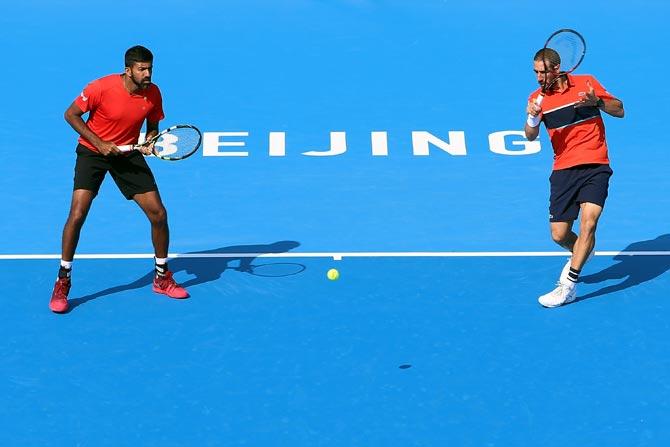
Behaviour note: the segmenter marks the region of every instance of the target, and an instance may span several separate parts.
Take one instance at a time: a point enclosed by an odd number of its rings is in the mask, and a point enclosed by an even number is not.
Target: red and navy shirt
[[[87,126],[99,137],[104,141],[110,141],[117,145],[137,144],[144,120],[151,122],[158,122],[164,118],[161,93],[158,87],[152,83],[145,89],[131,93],[125,88],[122,75],[114,74],[96,80],[89,83],[74,101],[83,112],[89,112]],[[78,142],[94,151],[98,152],[91,142],[80,136]]]
[[[592,87],[596,96],[602,99],[615,99],[592,75],[567,75],[568,88],[564,92],[552,91],[546,93],[542,103],[542,119],[548,132],[554,151],[554,159],[553,170],[565,169],[575,166],[587,164],[609,164],[607,143],[605,137],[605,126],[599,108],[595,106],[574,107]],[[538,89],[530,95],[529,100],[534,101],[542,90]]]

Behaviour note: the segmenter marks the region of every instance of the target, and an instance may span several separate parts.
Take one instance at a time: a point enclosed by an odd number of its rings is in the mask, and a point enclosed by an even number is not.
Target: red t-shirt
[[[74,101],[83,112],[89,112],[87,123],[88,127],[99,137],[104,141],[111,141],[117,145],[137,144],[144,120],[151,122],[158,122],[164,118],[161,93],[158,87],[152,84],[145,89],[132,93],[128,92],[125,87],[122,76],[118,74],[112,74],[89,83]],[[96,152],[99,152],[86,138],[80,137],[78,142]]]
[[[592,75],[567,75],[568,87],[564,92],[552,91],[546,93],[542,103],[542,119],[548,132],[554,152],[554,159],[553,170],[563,169],[584,164],[609,164],[607,143],[605,137],[605,129],[599,108],[594,106],[576,108],[575,104],[593,87],[595,95],[603,99],[615,99]],[[540,94],[541,88],[530,94],[529,100],[534,100]]]

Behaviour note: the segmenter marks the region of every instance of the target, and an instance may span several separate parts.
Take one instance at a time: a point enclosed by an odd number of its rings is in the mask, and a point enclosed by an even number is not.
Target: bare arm
[[[158,122],[155,122],[147,121],[146,127],[147,129],[145,139],[145,141],[147,141],[154,137],[158,134]]]
[[[602,99],[599,108],[604,112],[612,116],[619,118],[623,118],[625,113],[622,101],[616,98],[610,99]]]
[[[101,139],[87,126],[82,117],[85,112],[84,112],[73,102],[64,113],[64,118],[73,129],[97,148],[103,156],[120,154],[119,150],[113,142],[108,142]]]
[[[529,123],[525,123],[524,131],[525,133],[526,139],[530,141],[533,141],[538,137],[539,133],[539,126],[537,127],[532,127],[527,124]]]
[[[147,129],[145,136],[145,142],[149,141],[158,134],[158,122],[147,121],[146,127]],[[139,150],[145,155],[150,155],[153,153],[154,145],[153,143],[144,146],[140,146]]]

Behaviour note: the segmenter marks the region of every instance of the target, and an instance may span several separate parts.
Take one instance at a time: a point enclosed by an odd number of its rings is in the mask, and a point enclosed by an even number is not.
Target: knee
[[[163,207],[159,207],[147,213],[149,219],[153,225],[157,225],[161,226],[167,224],[167,210]]]
[[[597,219],[589,217],[583,217],[580,224],[580,234],[590,233],[594,233],[596,229],[597,225]]]
[[[561,244],[567,242],[569,231],[567,231],[563,229],[552,228],[551,230],[551,234],[552,240],[556,243],[560,245]]]
[[[68,224],[73,225],[77,227],[81,227],[86,219],[87,213],[86,209],[79,207],[73,207],[70,211],[68,218]]]

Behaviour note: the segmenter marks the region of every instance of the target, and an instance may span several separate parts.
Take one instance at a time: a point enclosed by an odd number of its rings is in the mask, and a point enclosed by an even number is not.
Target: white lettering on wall
[[[327,151],[309,151],[301,153],[307,156],[331,156],[340,155],[346,152],[347,148],[346,141],[346,132],[330,132],[330,149]]]
[[[412,154],[416,156],[425,157],[435,153],[445,152],[450,155],[457,156],[467,156],[467,149],[464,131],[448,131],[448,139],[443,139],[427,131],[411,131]],[[541,145],[540,140],[530,141],[526,139],[523,131],[516,130],[495,131],[488,135],[489,149],[493,153],[509,156],[532,155],[541,152]],[[245,147],[246,143],[242,137],[248,137],[250,132],[244,131],[236,132],[203,132],[203,156],[230,157],[248,157],[250,152],[228,149]],[[311,157],[325,157],[341,155],[347,152],[347,133],[343,131],[330,131],[330,147],[325,150],[309,150],[300,154]],[[407,151],[407,148],[389,148],[388,131],[371,131],[370,136],[370,150],[373,157],[388,157],[390,152]],[[272,157],[287,157],[286,131],[271,131],[268,135],[267,154]],[[167,139],[158,144],[164,153],[172,151],[177,141]],[[298,153],[302,148],[296,148],[292,153]]]
[[[371,134],[371,140],[372,156],[388,156],[388,136],[387,132],[383,131],[372,131]]]
[[[221,148],[232,147],[244,147],[246,142],[240,141],[222,141],[222,138],[233,137],[246,137],[250,134],[247,132],[205,132],[203,136],[203,156],[247,157],[249,153],[245,151],[222,151]]]
[[[269,132],[269,155],[274,157],[279,156],[286,156],[286,149],[285,132]]]
[[[425,131],[412,131],[412,143],[414,155],[421,156],[426,156],[430,155],[430,145],[435,146],[444,151],[452,155],[463,156],[467,154],[465,140],[465,135],[463,131],[449,131],[449,142],[446,142]]]
[[[499,132],[494,132],[489,135],[489,145],[491,152],[499,154],[516,156],[521,155],[529,155],[539,153],[541,149],[540,140],[530,141],[526,139],[523,131],[497,131]],[[518,140],[510,142],[514,146],[522,146],[522,149],[508,149],[505,142],[505,136],[513,135],[523,137]]]

